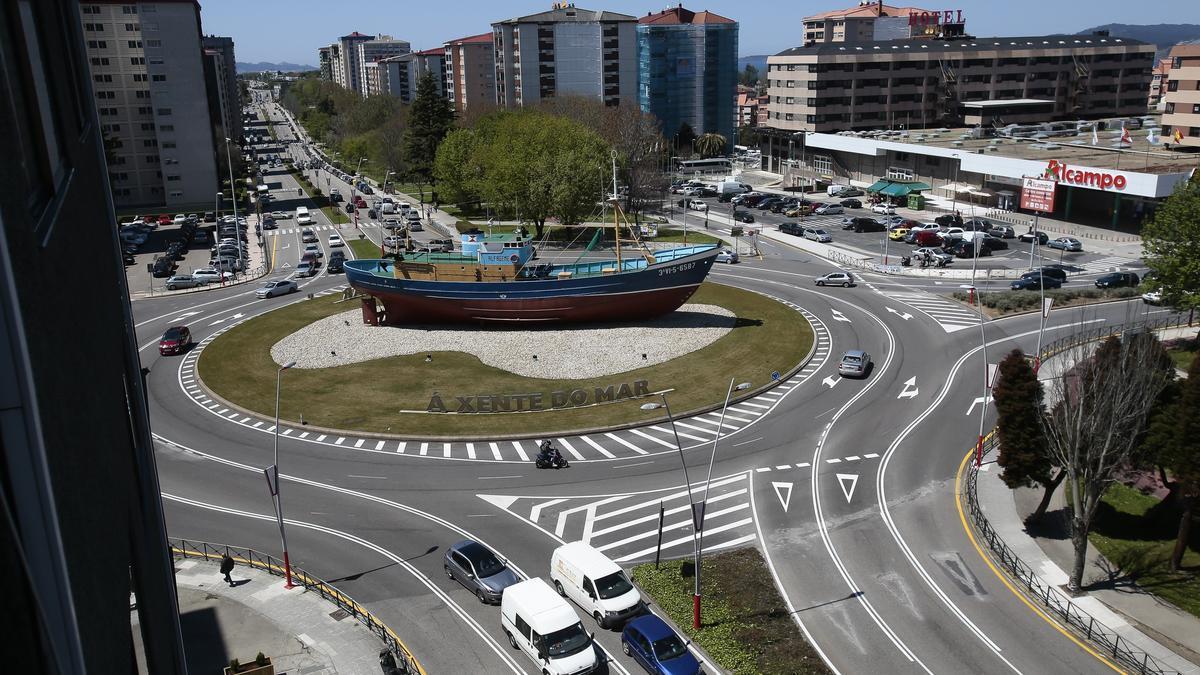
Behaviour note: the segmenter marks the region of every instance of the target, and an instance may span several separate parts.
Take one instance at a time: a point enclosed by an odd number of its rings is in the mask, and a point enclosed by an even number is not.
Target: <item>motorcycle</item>
[[[901,259],[901,264],[903,267],[907,267],[911,266],[912,262],[910,256],[903,256]]]
[[[552,468],[559,469],[569,467],[569,463],[556,448],[554,448],[547,443],[543,443],[535,460],[536,467],[540,469]]]

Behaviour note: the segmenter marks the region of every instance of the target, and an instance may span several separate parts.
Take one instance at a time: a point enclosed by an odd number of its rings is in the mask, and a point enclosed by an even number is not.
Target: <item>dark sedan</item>
[[[1019,241],[1025,243],[1032,243],[1035,239],[1038,245],[1046,245],[1050,239],[1046,233],[1040,231],[1034,232],[1030,231],[1021,234],[1018,238]]]
[[[1062,282],[1055,278],[1038,274],[1028,274],[1021,278],[1013,281],[1010,285],[1011,290],[1025,290],[1056,289],[1061,288]]]
[[[1095,287],[1103,289],[1108,288],[1131,287],[1137,287],[1141,281],[1136,273],[1128,272],[1116,272],[1104,275],[1098,278],[1095,282]]]
[[[857,199],[845,199],[840,202],[840,205],[846,208],[862,208],[862,202]]]
[[[735,213],[733,217],[735,221],[745,223],[754,223],[755,221],[754,216],[747,211],[739,211]]]

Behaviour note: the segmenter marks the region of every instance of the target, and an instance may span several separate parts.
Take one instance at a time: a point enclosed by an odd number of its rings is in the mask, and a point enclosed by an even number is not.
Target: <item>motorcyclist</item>
[[[553,465],[560,463],[562,459],[560,451],[551,444],[549,440],[543,440],[539,446],[539,454]]]

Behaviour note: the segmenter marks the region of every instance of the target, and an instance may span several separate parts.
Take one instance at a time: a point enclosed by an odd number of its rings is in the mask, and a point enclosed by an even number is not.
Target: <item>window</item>
[[[168,182],[177,182],[181,180],[181,176],[177,175],[168,175],[166,178]]]
[[[914,174],[911,169],[900,167],[889,167],[887,173],[887,178],[897,180],[913,180]]]
[[[87,44],[89,48],[96,49],[107,49],[107,42],[102,40],[98,41],[93,40],[89,40]]]
[[[151,80],[157,82],[162,82],[167,80],[165,74],[153,74]]]
[[[812,168],[819,173],[824,174],[832,175],[833,172],[831,156],[823,155],[813,155],[811,162]]]
[[[124,29],[131,32],[140,30],[139,24],[133,23],[124,23]]]
[[[156,110],[156,114],[162,116],[169,116],[173,113],[171,108],[159,108]]]
[[[152,114],[152,108],[143,106],[137,108],[137,113],[141,115],[148,115]]]
[[[128,40],[128,47],[132,49],[138,48],[142,48],[142,42],[139,40]]]
[[[133,76],[133,82],[144,82],[147,78],[146,74],[140,73],[134,73]]]
[[[84,26],[85,32],[103,32],[103,24],[89,23],[85,23]]]
[[[154,131],[154,123],[141,123],[140,127],[142,131]]]
[[[793,113],[786,113],[784,119],[788,121],[793,121],[794,117]]]
[[[792,80],[787,80],[786,83],[786,88],[794,88],[795,82]]]
[[[142,57],[130,57],[130,65],[145,65],[145,59]]]
[[[143,142],[143,147],[158,147],[157,139],[144,139]]]
[[[530,627],[524,619],[518,614],[516,619],[515,626],[520,634],[529,640],[531,633]]]
[[[182,198],[184,193],[180,190],[174,190],[169,193],[170,197],[175,198]]]
[[[174,131],[174,126],[172,125],[161,125],[159,128],[160,130],[165,132],[170,131]]]
[[[137,5],[122,5],[122,13],[128,15],[137,15]],[[146,11],[154,11],[154,7],[146,7]]]
[[[81,13],[86,15],[91,14],[99,14],[99,7],[92,5],[85,5],[81,7]]]
[[[1192,111],[1193,114],[1200,114],[1200,104],[1193,104]]]
[[[161,47],[161,40],[156,39],[146,40],[146,46],[150,48],[157,48]]]
[[[136,94],[136,98],[141,99],[149,99],[150,95],[148,91],[138,91],[134,93]]]
[[[175,149],[176,147],[176,143],[174,142],[163,142],[162,144],[162,148],[167,149]]]
[[[160,57],[158,58],[151,58],[148,62],[152,65],[164,65],[164,59]]]
[[[1178,91],[1179,81],[1177,80],[1171,80],[1168,84],[1168,91],[1173,92]]]
[[[1188,135],[1190,137],[1200,137],[1200,127],[1190,127]]]

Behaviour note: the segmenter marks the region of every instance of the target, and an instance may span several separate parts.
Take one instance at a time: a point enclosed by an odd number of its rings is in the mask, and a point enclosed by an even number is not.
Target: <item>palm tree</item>
[[[696,150],[700,153],[701,158],[708,158],[717,156],[722,154],[726,146],[727,140],[722,134],[709,132],[704,134],[697,139],[695,143]]]

